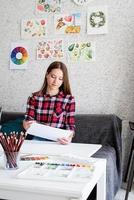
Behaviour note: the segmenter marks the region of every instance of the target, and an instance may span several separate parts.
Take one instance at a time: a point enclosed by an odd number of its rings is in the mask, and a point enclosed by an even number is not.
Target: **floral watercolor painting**
[[[63,42],[60,38],[60,40],[56,39],[58,40],[54,40],[53,43],[53,57],[56,58],[62,58],[63,56]]]
[[[47,20],[43,18],[41,19],[34,19],[22,20],[21,29],[21,37],[24,39],[31,38],[35,38],[44,37],[46,35],[47,21]]]
[[[56,58],[58,59],[63,58],[63,41],[60,39],[55,39],[57,40],[52,40],[42,41],[38,43],[37,48],[37,59],[40,60],[51,58]]]
[[[58,34],[63,34],[76,33],[80,33],[81,29],[81,13],[76,13],[72,14],[69,15],[68,13],[67,15],[63,14],[59,14],[55,15],[54,20],[55,32]]]
[[[87,18],[87,33],[90,34],[106,34],[108,31],[108,21],[107,10],[107,6],[99,6],[97,7],[91,7],[88,9]]]
[[[57,13],[61,11],[61,0],[36,0],[36,13],[37,13],[41,14],[42,12],[42,14],[47,12],[48,13],[52,13],[50,12],[55,13],[53,12]]]
[[[88,61],[86,62],[94,61],[95,59],[95,50],[94,43],[88,42],[73,42],[69,44],[67,49],[68,59],[69,61],[73,61],[73,62],[77,61],[81,61],[83,62]]]

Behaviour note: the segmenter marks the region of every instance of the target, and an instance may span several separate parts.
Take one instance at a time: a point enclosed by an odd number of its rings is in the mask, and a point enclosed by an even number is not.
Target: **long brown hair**
[[[57,61],[56,61],[52,63],[51,63],[48,68],[46,72],[44,82],[41,88],[40,92],[41,94],[45,94],[47,89],[47,77],[46,79],[47,74],[48,74],[54,69],[61,69],[63,73],[63,82],[59,89],[61,92],[62,90],[65,95],[70,94],[71,94],[71,90],[69,81],[67,68],[65,64],[61,62]]]

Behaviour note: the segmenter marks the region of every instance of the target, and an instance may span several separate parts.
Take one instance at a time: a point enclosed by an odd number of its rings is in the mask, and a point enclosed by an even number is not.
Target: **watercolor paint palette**
[[[85,182],[91,178],[95,168],[93,163],[84,164],[74,163],[60,162],[49,160],[49,162],[47,161],[42,161],[44,162],[39,161],[32,164],[26,169],[20,172],[17,176],[17,178],[26,179],[46,180],[65,181],[76,181]]]
[[[23,154],[25,155],[22,154],[20,158],[21,161],[34,161],[43,160],[47,160],[49,157],[45,155],[40,155],[36,154],[38,155],[30,154],[25,154],[27,155]]]

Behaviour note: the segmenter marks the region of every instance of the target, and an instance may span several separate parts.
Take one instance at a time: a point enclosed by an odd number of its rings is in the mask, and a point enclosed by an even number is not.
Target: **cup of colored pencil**
[[[18,166],[19,162],[19,152],[22,145],[25,139],[26,135],[25,133],[21,132],[19,133],[11,132],[10,135],[5,134],[7,133],[2,133],[1,131],[0,136],[0,142],[3,148],[4,152],[5,168],[8,169],[18,169],[19,165]]]

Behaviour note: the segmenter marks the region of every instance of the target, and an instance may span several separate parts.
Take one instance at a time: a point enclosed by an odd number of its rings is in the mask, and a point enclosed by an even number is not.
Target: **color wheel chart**
[[[26,47],[24,46],[26,45],[22,45],[22,44],[20,45],[13,46],[15,45],[13,45],[10,56],[10,69],[26,69],[27,67],[28,58],[29,58],[28,52]]]

